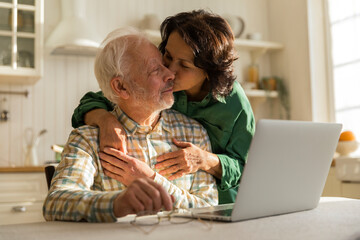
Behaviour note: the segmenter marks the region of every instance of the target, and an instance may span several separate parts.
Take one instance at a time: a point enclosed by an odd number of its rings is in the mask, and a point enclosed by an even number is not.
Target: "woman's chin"
[[[178,86],[175,84],[173,88],[173,92],[176,92],[186,90],[184,89],[179,86]]]

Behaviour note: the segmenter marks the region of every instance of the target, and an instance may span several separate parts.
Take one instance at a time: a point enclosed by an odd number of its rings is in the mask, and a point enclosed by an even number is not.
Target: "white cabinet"
[[[11,172],[2,173],[0,175],[0,225],[21,223],[40,222],[45,221],[42,215],[42,209],[43,203],[47,194],[47,188],[45,174],[44,172],[29,172],[25,173]]]
[[[360,182],[343,182],[337,179],[336,175],[336,171],[335,167],[331,167],[328,176],[324,189],[322,196],[341,197],[360,199]]]
[[[0,83],[33,84],[42,77],[43,71],[43,25],[44,21],[43,14],[43,0],[0,0]]]

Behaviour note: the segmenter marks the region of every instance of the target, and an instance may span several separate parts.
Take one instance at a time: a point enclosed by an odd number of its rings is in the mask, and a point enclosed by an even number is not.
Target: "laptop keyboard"
[[[199,213],[199,215],[203,215],[202,214],[206,215],[210,214],[214,215],[227,216],[231,216],[232,212],[233,209],[226,209],[222,210],[219,210],[207,212]]]

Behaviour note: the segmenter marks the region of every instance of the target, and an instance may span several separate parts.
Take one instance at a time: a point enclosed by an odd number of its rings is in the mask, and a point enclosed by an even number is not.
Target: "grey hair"
[[[128,79],[130,72],[130,66],[133,62],[128,60],[128,51],[134,49],[145,40],[147,40],[144,34],[140,33],[137,29],[130,27],[126,27],[124,28],[120,28],[113,31],[108,34],[101,44],[100,48],[98,50],[95,60],[94,68],[94,72],[100,88],[107,99],[114,103],[117,103],[118,97],[113,90],[110,83],[114,77],[120,77],[124,79]],[[137,36],[136,40],[129,40],[129,36]]]

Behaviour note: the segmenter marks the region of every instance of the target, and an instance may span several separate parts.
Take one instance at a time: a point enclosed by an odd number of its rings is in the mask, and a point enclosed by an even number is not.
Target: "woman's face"
[[[174,92],[184,90],[191,99],[191,97],[195,98],[199,95],[202,90],[204,82],[207,76],[205,71],[199,68],[194,65],[194,56],[192,50],[185,42],[177,31],[173,31],[169,36],[167,44],[165,48],[164,59],[165,64],[171,71],[175,73],[175,84],[173,88]]]

